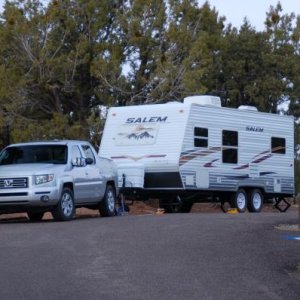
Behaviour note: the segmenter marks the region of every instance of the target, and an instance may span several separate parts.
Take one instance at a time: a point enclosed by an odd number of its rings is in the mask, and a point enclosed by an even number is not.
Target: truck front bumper
[[[29,189],[10,189],[0,190],[0,211],[3,206],[7,207],[10,206],[20,206],[18,205],[24,206],[35,207],[52,206],[57,204],[59,199],[59,192],[56,186],[49,186],[45,187],[37,187]]]

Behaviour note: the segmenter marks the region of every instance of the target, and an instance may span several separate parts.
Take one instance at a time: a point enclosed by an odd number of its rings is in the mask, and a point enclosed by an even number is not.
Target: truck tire
[[[29,220],[34,222],[42,220],[43,216],[44,216],[44,212],[27,212],[27,217],[28,215]]]
[[[261,211],[263,204],[264,201],[262,192],[258,189],[253,189],[252,191],[251,189],[248,195],[248,208],[249,212],[253,212],[257,213]]]
[[[99,206],[100,215],[104,217],[108,217],[113,216],[115,215],[116,197],[116,193],[114,188],[110,185],[107,185],[104,197],[100,203]]]
[[[61,196],[59,201],[56,207],[53,209],[52,214],[53,218],[57,221],[68,221],[73,219],[75,214],[75,210],[74,197],[72,190],[68,188],[63,188]]]
[[[244,189],[239,189],[237,192],[232,195],[231,203],[231,207],[234,208],[235,208],[239,211],[237,212],[243,213],[246,211],[247,207],[247,195]]]

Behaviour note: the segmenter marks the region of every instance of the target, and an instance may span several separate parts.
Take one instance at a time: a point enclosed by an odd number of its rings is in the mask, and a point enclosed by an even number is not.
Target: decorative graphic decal
[[[207,150],[189,150],[181,153],[180,162],[180,166],[198,157],[205,156],[221,151],[223,149],[220,147],[211,147]],[[277,147],[270,150],[264,151],[254,156],[252,161],[249,163],[232,168],[235,170],[239,170],[248,168],[252,164],[258,164],[268,159],[274,155],[271,153],[276,151],[280,148],[283,148],[281,147]],[[219,160],[215,159],[211,161],[204,164],[204,167],[216,167],[212,165],[214,164],[213,163]]]
[[[189,150],[181,153],[181,155],[179,163],[180,166],[190,161],[195,158],[203,156],[207,156],[213,153],[215,153],[221,151],[221,147],[210,147],[209,149],[205,150]]]
[[[131,139],[141,140],[144,139],[152,138],[153,140],[154,136],[153,136],[146,131],[145,132],[139,133],[138,134],[134,133],[131,134],[126,137],[130,140]]]
[[[268,150],[269,151],[264,151],[260,153],[259,154],[254,156],[252,161],[251,162],[244,165],[239,166],[234,168],[236,170],[244,169],[249,168],[250,165],[253,164],[257,164],[262,162],[271,157],[272,157],[272,153]]]
[[[249,163],[244,165],[243,165],[233,168],[235,170],[239,170],[249,168]]]
[[[134,161],[138,161],[145,158],[162,158],[168,156],[166,155],[146,155],[137,157],[125,155],[121,155],[119,156],[113,156],[110,158],[114,160],[117,159],[129,159]]]
[[[208,168],[217,167],[212,164],[220,159],[215,159],[209,162],[204,164],[204,167],[210,167]]]
[[[125,146],[146,145],[150,145],[155,143],[158,132],[159,126],[158,124],[145,125],[139,124],[137,125],[122,125],[119,129],[117,133],[114,138],[115,144],[119,146]]]
[[[245,178],[256,178],[267,175],[276,173],[272,172],[259,172],[258,164],[268,159],[273,156],[272,151],[276,150],[278,147],[271,150],[264,151],[254,156],[251,162],[233,168],[233,170],[238,170],[249,169],[250,173],[248,174],[241,175],[224,176],[231,179],[236,178],[242,179]],[[220,147],[211,147],[206,150],[189,150],[181,153],[179,164],[181,166],[190,161],[196,158],[200,157],[204,157],[214,153],[220,152],[223,149]],[[220,159],[213,159],[203,164],[203,167],[207,168],[211,168],[218,167],[213,164]]]
[[[225,176],[225,178],[234,180],[239,179],[248,179],[252,177],[248,174],[242,174],[240,175],[223,175],[224,178]],[[260,177],[268,175],[273,175],[278,173],[274,172],[260,172],[258,176],[259,177]]]

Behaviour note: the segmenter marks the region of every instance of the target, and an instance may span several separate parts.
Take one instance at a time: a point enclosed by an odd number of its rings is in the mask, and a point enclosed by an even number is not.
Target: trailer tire
[[[263,196],[262,192],[258,189],[252,189],[254,190],[250,190],[248,194],[248,208],[249,212],[252,212],[257,213],[261,211],[263,205],[264,199],[263,201]]]
[[[237,212],[243,213],[246,211],[247,207],[247,194],[244,189],[238,189],[238,191],[232,195],[231,203],[231,207],[234,208],[235,208],[239,211]]]

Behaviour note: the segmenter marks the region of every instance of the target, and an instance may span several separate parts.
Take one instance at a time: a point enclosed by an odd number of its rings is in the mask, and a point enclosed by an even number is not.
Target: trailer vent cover
[[[199,96],[191,96],[184,98],[184,103],[187,104],[197,104],[206,106],[210,106],[221,107],[221,102],[220,97],[214,96],[205,95],[201,95]]]

